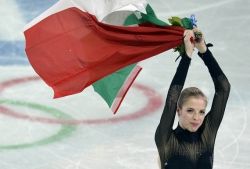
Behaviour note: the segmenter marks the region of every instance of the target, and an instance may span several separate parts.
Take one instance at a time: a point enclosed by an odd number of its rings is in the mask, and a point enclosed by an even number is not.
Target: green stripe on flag
[[[146,7],[146,14],[142,13],[143,12],[135,11],[141,15],[141,18],[138,18],[136,14],[134,13],[128,16],[124,23],[125,26],[140,24],[145,23],[151,23],[155,25],[162,26],[166,26],[170,25],[165,22],[157,18],[157,15],[156,17],[155,13],[150,5],[148,4]]]
[[[110,107],[111,107],[113,102],[121,88],[129,75],[136,65],[137,64],[133,64],[118,71],[110,75],[109,75],[102,79],[98,81],[93,84],[94,89],[97,93],[101,95],[102,98],[106,101],[109,106]]]

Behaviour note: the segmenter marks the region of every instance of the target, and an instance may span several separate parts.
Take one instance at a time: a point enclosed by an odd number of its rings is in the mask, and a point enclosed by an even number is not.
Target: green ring
[[[49,144],[53,142],[58,141],[70,135],[76,128],[76,126],[71,125],[63,124],[60,130],[56,133],[55,134],[48,137],[34,142],[21,144],[9,145],[0,145],[0,150],[5,149],[17,149],[28,148],[43,145]],[[61,111],[54,108],[49,107],[34,103],[27,102],[21,101],[16,101],[4,99],[5,100],[0,100],[0,104],[6,104],[18,106],[22,106],[30,108],[39,110],[50,114],[55,117],[59,119],[72,119],[72,117],[66,114]]]

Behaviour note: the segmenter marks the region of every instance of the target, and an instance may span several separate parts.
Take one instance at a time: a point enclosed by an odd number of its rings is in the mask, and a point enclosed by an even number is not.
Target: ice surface
[[[93,89],[89,88],[80,94],[59,99],[52,100],[52,90],[43,82],[35,78],[36,74],[29,65],[24,53],[24,44],[22,32],[22,27],[29,21],[57,1],[54,0],[0,0],[0,111],[0,169],[122,169],[158,169],[158,155],[154,140],[154,133],[160,118],[167,90],[177,65],[174,61],[177,55],[171,51],[163,53],[140,64],[145,67],[126,97],[119,112],[114,116],[99,96],[93,93]],[[244,0],[223,0],[219,1],[211,0],[148,0],[161,19],[165,20],[171,16],[179,16],[183,17],[195,14],[198,20],[198,25],[203,31],[206,36],[206,41],[214,44],[212,51],[230,81],[232,88],[224,118],[218,133],[215,148],[214,169],[250,169],[250,144],[249,116],[250,94],[249,90],[250,76],[250,53],[248,48],[250,36],[250,1]],[[207,70],[199,58],[194,55],[185,86],[198,86],[208,95],[211,102],[214,91],[212,82]]]

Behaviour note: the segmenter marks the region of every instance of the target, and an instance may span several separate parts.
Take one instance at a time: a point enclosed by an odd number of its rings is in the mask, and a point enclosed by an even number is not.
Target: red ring
[[[2,112],[3,114],[17,118],[24,119],[32,121],[36,121],[45,123],[62,124],[78,125],[81,124],[94,124],[115,123],[125,121],[134,120],[153,113],[163,104],[161,96],[158,94],[152,89],[146,86],[139,84],[135,84],[131,87],[134,87],[142,91],[144,94],[148,99],[146,106],[139,110],[131,114],[115,117],[105,119],[105,118],[100,119],[84,120],[65,120],[48,118],[31,116],[21,113],[15,112],[5,107],[1,106],[0,107],[0,113]],[[36,76],[32,76],[30,77],[20,78],[0,83],[0,92],[1,92],[7,88],[8,88],[21,83],[27,83],[25,82],[40,80],[40,78]]]

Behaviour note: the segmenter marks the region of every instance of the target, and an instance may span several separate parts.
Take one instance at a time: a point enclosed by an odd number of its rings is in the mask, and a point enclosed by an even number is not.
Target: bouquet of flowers
[[[168,20],[171,24],[171,25],[175,26],[179,26],[184,28],[187,29],[194,29],[192,28],[197,27],[196,22],[197,24],[197,21],[195,17],[196,16],[192,14],[190,18],[184,17],[186,18],[175,17],[177,16],[169,18]],[[182,44],[178,46],[174,49],[175,53],[176,51],[179,52],[180,55],[183,55],[185,51],[185,47],[183,43]],[[200,41],[202,37],[202,33],[200,32],[195,32],[195,39],[191,39],[191,41],[195,41],[199,42]]]

